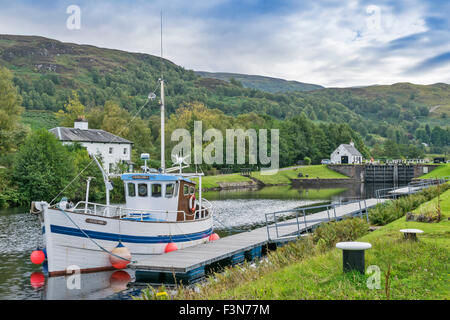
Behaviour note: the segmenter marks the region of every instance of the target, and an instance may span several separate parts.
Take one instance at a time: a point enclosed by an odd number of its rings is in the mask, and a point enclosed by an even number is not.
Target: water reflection
[[[120,270],[92,273],[84,274],[80,274],[79,283],[77,282],[76,275],[53,277],[48,277],[42,291],[42,299],[49,300],[84,300],[88,299],[90,300],[103,299],[127,289],[128,288],[128,284],[134,280],[134,271],[127,269],[125,270]]]

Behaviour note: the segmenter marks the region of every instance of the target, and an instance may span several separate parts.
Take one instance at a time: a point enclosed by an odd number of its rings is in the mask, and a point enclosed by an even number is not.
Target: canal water
[[[78,284],[73,278],[64,277],[45,278],[42,266],[33,265],[30,261],[30,253],[42,242],[38,219],[34,215],[28,214],[29,208],[9,208],[0,210],[0,299],[129,299],[140,291],[133,286],[134,274],[131,270],[121,270],[86,274],[82,274],[79,289]],[[373,196],[376,189],[390,187],[385,185],[356,185],[351,187],[308,189],[297,189],[287,186],[266,187],[261,189],[246,189],[212,192],[204,192],[202,196],[210,201],[215,206],[215,224],[217,232],[223,236],[232,233],[250,229],[263,225],[265,221],[265,214],[276,211],[287,210],[323,202],[338,202],[343,199],[356,197],[369,198]]]

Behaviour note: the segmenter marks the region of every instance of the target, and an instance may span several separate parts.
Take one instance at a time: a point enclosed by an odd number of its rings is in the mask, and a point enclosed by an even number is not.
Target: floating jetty
[[[450,181],[450,177],[440,177],[442,178],[430,179],[423,179],[417,180],[410,182],[407,186],[401,187],[396,187],[380,189],[376,190],[376,199],[385,198],[395,198],[399,196],[404,196],[416,193],[424,189],[441,184],[443,184]]]
[[[136,282],[166,283],[191,282],[204,277],[208,270],[214,270],[227,265],[234,265],[244,262],[245,259],[250,260],[261,257],[268,249],[273,249],[288,241],[292,241],[298,238],[301,234],[313,229],[325,221],[339,220],[347,216],[362,215],[370,208],[382,202],[387,201],[386,199],[367,199],[345,204],[333,204],[315,207],[294,209],[289,211],[283,211],[266,214],[266,220],[272,216],[272,221],[263,227],[225,237],[218,240],[163,254],[143,258],[135,257],[137,261],[129,265],[136,273]],[[322,211],[306,215],[305,210],[316,208],[324,207]],[[297,215],[294,219],[283,220],[281,215],[289,213]]]

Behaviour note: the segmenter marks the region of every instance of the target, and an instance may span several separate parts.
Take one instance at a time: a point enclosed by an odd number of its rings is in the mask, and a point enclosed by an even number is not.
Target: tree
[[[44,129],[41,129],[33,132],[19,148],[13,170],[13,176],[22,198],[23,203],[42,200],[49,201],[59,193],[70,181],[74,177],[76,170],[73,160],[69,152],[56,138],[53,134]]]
[[[97,202],[105,198],[105,190],[102,173],[97,166],[92,160],[89,155],[86,148],[79,143],[75,142],[64,146],[67,151],[69,152],[75,167],[75,172],[80,174],[78,178],[74,180],[70,186],[67,189],[65,194],[72,200],[85,200],[86,192],[86,183],[88,176],[93,178],[90,184],[89,201],[93,201]],[[101,156],[97,155],[97,159],[102,162]],[[115,187],[113,193],[118,189]]]
[[[97,107],[92,109],[87,115],[89,122],[89,126],[92,128],[98,128],[122,137],[135,143],[133,149],[137,151],[137,153],[152,152],[154,147],[152,142],[151,129],[147,126],[146,122],[139,117],[133,117],[127,110],[123,109],[114,101],[107,101],[103,108]]]
[[[64,105],[64,110],[60,110],[54,115],[59,119],[61,126],[68,127],[72,127],[75,120],[79,117],[85,115],[85,107],[80,101],[77,92],[73,91],[68,103]]]
[[[307,157],[304,157],[304,164],[306,165],[310,165],[311,163],[311,158]]]
[[[417,139],[422,142],[426,142],[426,144],[429,140],[428,136],[427,135],[426,130],[422,128],[418,128],[417,130],[416,128],[415,135],[416,139]]]
[[[397,144],[393,141],[388,139],[389,140],[386,140],[383,146],[384,148],[384,155],[388,157],[391,157],[397,159],[401,157],[400,152]]]
[[[232,77],[232,78],[229,79],[229,82],[233,85],[243,88],[243,86],[241,82]]]
[[[13,151],[17,143],[18,134],[23,136],[24,127],[19,124],[20,116],[23,110],[21,105],[22,99],[14,85],[12,73],[7,69],[0,66],[0,152],[1,154]]]

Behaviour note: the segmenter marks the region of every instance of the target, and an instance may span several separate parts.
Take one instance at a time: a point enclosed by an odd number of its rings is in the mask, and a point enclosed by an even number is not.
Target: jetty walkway
[[[142,258],[136,257],[137,261],[129,265],[136,270],[136,280],[148,282],[167,281],[174,278],[178,280],[189,281],[205,276],[205,269],[223,265],[234,265],[242,262],[246,259],[251,260],[261,256],[268,246],[276,247],[284,242],[294,240],[299,236],[313,229],[323,222],[337,220],[350,216],[367,214],[367,210],[381,202],[388,201],[387,199],[366,199],[344,204],[334,204],[305,208],[300,208],[266,214],[266,226],[249,231],[236,234],[211,242],[160,255]],[[308,209],[322,210],[311,214],[305,214]],[[291,219],[285,219],[288,214]]]

